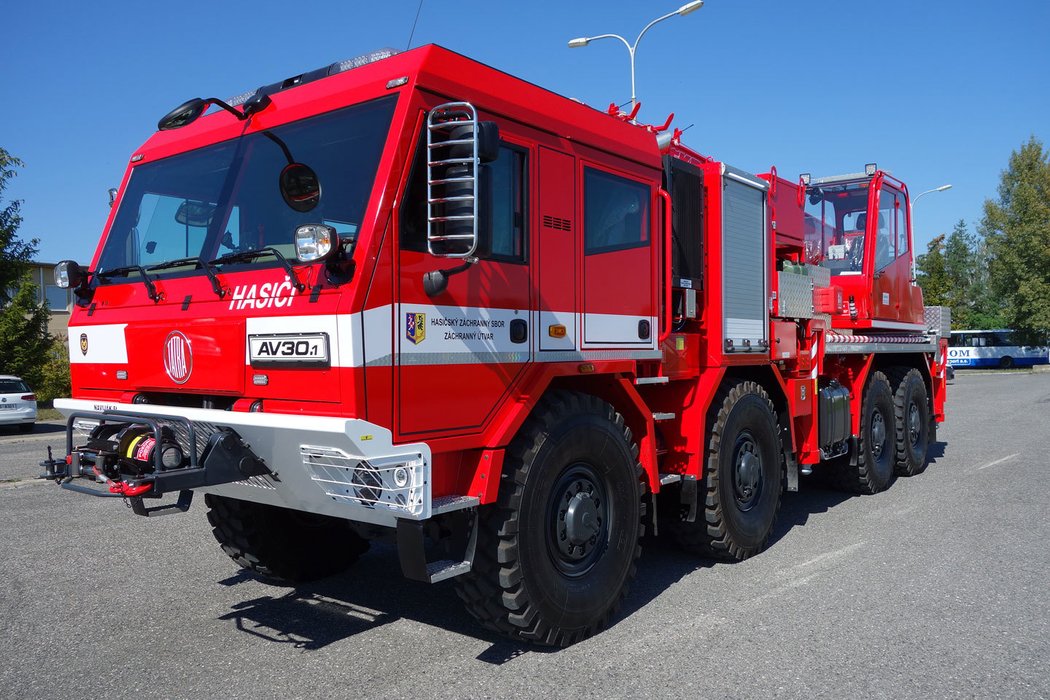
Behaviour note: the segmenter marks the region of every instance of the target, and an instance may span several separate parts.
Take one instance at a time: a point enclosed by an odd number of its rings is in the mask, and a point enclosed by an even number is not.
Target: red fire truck
[[[646,126],[616,108],[596,110],[439,47],[383,51],[296,76],[230,100],[191,99],[161,119],[158,131],[133,155],[90,267],[63,262],[56,277],[76,293],[69,331],[73,397],[55,402],[68,419],[65,454],[48,458],[45,476],[72,490],[123,498],[142,516],[185,512],[196,490],[204,493],[216,539],[237,563],[270,578],[300,581],[344,570],[378,537],[395,541],[405,576],[430,582],[453,578],[468,609],[483,625],[521,640],[568,646],[609,625],[634,575],[644,528],[656,528],[701,555],[740,560],[761,551],[770,536],[783,494],[817,466],[844,489],[871,494],[925,468],[927,448],[944,416],[947,314],[924,305],[914,280],[907,186],[872,164],[856,175],[788,181],[772,171],[757,176],[687,148],[671,125]]]

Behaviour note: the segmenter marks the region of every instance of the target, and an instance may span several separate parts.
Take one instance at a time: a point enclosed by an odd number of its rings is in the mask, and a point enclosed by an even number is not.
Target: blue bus
[[[995,330],[964,330],[952,331],[949,339],[948,364],[956,368],[997,367],[1001,368],[1022,367],[1050,363],[1050,348],[1046,345],[1019,345],[1014,338],[1014,332],[1005,328]]]

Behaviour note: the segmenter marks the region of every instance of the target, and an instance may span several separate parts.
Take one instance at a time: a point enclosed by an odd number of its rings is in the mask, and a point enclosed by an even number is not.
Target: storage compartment
[[[829,384],[819,390],[819,443],[821,450],[831,456],[841,453],[840,450],[830,449],[845,442],[850,436],[850,427],[851,421],[849,391],[833,379]]]
[[[672,252],[672,283],[675,288],[700,289],[702,285],[702,225],[703,209],[702,204],[703,188],[702,173],[700,169],[677,159],[664,157],[665,189],[671,194],[673,243]]]

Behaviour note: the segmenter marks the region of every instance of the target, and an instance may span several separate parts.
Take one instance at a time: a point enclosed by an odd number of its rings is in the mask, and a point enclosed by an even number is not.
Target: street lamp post
[[[568,47],[573,48],[583,47],[595,40],[607,38],[618,39],[627,47],[630,57],[631,81],[631,105],[633,110],[637,102],[635,84],[635,58],[637,47],[641,39],[652,26],[676,15],[683,16],[701,8],[705,0],[694,0],[683,5],[676,10],[653,20],[642,29],[632,46],[624,37],[617,34],[603,34],[595,36],[574,38],[568,42]]]
[[[909,200],[909,218],[912,226],[913,240],[914,242],[914,219],[913,215],[914,209],[914,204],[922,197],[928,194],[945,191],[952,188],[952,184],[944,184],[944,185],[924,191]],[[912,251],[912,266],[911,275],[913,282],[916,278],[916,256],[914,251]]]

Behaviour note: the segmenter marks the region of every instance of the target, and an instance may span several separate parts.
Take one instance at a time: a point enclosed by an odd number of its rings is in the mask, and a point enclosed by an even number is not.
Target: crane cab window
[[[645,246],[649,244],[649,209],[650,191],[648,186],[622,177],[587,167],[584,173],[584,199],[585,251],[588,255]]]

